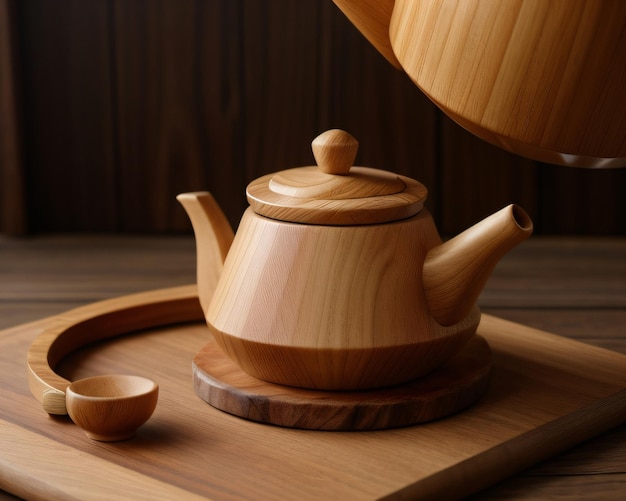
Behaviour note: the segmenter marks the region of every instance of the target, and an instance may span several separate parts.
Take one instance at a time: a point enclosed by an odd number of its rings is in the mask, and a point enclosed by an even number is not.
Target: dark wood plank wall
[[[402,73],[395,70],[372,48],[329,0],[272,0],[267,2],[239,0],[29,0],[0,0],[12,8],[4,17],[16,34],[12,49],[16,62],[8,66],[19,91],[13,94],[18,111],[12,127],[20,147],[16,161],[0,151],[2,192],[8,192],[7,161],[18,162],[25,183],[23,204],[0,204],[4,221],[14,216],[6,212],[24,206],[24,228],[31,232],[115,231],[124,232],[188,232],[190,226],[174,198],[178,192],[207,189],[213,192],[234,225],[247,205],[244,192],[246,184],[263,173],[313,163],[309,143],[319,132],[336,126],[350,131],[362,143],[356,163],[393,170],[419,179],[430,188],[429,205],[443,233],[454,233],[512,201],[521,204],[531,213],[539,233],[626,234],[626,198],[621,194],[626,185],[626,169],[599,171],[548,166],[511,155],[476,139],[441,114]],[[11,232],[10,225],[3,223],[0,231]],[[11,41],[3,35],[0,40],[5,45]]]
[[[17,26],[14,22],[16,9],[14,0],[0,0],[0,233],[5,232],[11,234],[23,234],[26,230],[26,222],[24,194],[24,174],[22,170],[20,113],[19,106],[21,102],[19,95],[18,81]]]

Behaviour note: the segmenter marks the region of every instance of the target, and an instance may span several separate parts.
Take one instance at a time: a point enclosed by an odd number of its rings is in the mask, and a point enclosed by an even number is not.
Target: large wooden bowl
[[[626,165],[626,2],[609,0],[334,0],[337,4],[374,45],[395,65],[402,68],[428,97],[450,117],[476,135],[517,154],[547,162],[574,166],[605,167]]]

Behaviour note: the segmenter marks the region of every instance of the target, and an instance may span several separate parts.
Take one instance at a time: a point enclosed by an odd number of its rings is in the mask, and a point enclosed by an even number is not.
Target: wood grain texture
[[[491,365],[491,352],[485,340],[479,336],[473,336],[459,352],[438,369],[421,378],[401,385],[374,391],[338,392],[309,391],[305,389],[267,383],[246,374],[222,351],[213,339],[194,356],[193,364],[194,390],[198,396],[214,407],[239,417],[268,424],[311,430],[352,431],[379,430],[413,425],[443,418],[461,411],[473,404],[484,395],[488,388]]]
[[[354,163],[358,150],[358,141],[348,133],[339,129],[332,129],[322,133],[312,141],[312,150],[318,167],[324,172],[329,174],[344,175],[348,174]]]
[[[364,167],[353,167],[349,176],[332,176],[318,171],[316,167],[304,167],[267,175],[253,181],[247,187],[247,198],[255,212],[274,219],[291,222],[325,225],[355,225],[384,223],[410,217],[419,212],[424,206],[428,189],[421,183],[406,177]],[[301,186],[294,187],[296,178]]]
[[[484,139],[523,156],[557,164],[597,167],[623,166],[626,161],[625,120],[621,111],[626,105],[623,89],[626,78],[626,42],[624,38],[626,12],[623,4],[609,0],[605,2],[580,0],[573,2],[562,1],[549,4],[534,0],[521,0],[517,2],[415,2],[396,0],[389,28],[392,48],[403,68],[418,86],[448,115],[473,133]]]
[[[193,486],[204,485],[185,473],[181,478],[172,472],[172,463],[179,464],[180,446],[187,440],[224,448],[221,460],[209,464],[196,460],[190,467],[201,479],[216,465],[235,462],[232,444],[223,429],[220,412],[207,411],[207,406],[192,394],[190,365],[194,354],[207,342],[205,329],[189,331],[170,340],[160,331],[148,336],[130,335],[75,354],[58,368],[66,379],[76,379],[102,373],[129,372],[132,364],[139,363],[136,372],[149,375],[164,353],[177,360],[173,369],[152,374],[162,389],[161,403],[152,418],[130,444],[91,448],[83,433],[66,418],[47,419],[38,402],[32,397],[23,378],[25,359],[12,353],[27,353],[29,344],[44,327],[34,323],[32,334],[24,337],[6,329],[11,326],[58,314],[75,307],[106,298],[152,289],[192,283],[195,279],[195,249],[192,237],[85,236],[53,235],[22,239],[0,238],[0,324],[3,328],[0,367],[12,375],[1,380],[13,389],[0,395],[0,412],[13,423],[32,423],[36,441],[44,441],[57,452],[63,447],[76,446],[84,461],[107,457],[125,461],[126,466],[147,465],[137,450],[128,445],[139,442],[152,450],[155,441],[160,444],[159,457],[153,457],[151,480],[180,482],[187,493]],[[505,256],[496,267],[479,300],[483,311],[540,329],[626,354],[625,332],[626,318],[626,241],[622,238],[543,237],[534,237]],[[477,494],[473,499],[522,499],[551,498],[621,500],[626,479],[626,428],[622,425]],[[274,479],[283,490],[283,497],[302,497],[302,490],[324,497],[314,480],[296,492],[288,479],[295,470],[309,479],[313,470],[286,463],[249,480],[262,489]],[[190,404],[210,430],[202,440],[183,432],[199,418],[166,414],[170,394],[179,392],[174,380],[184,381]],[[318,448],[297,448],[304,454],[313,454],[312,462],[322,469],[321,478],[338,479],[335,466],[322,467],[332,455],[326,444],[337,439],[320,432]],[[346,476],[368,486],[375,482],[362,474],[362,467],[374,472],[362,458],[369,458],[368,446],[353,437],[351,445],[363,453]],[[270,444],[275,436],[269,428],[240,420],[239,431],[268,442],[269,457],[275,454]],[[46,465],[45,456],[26,451],[21,465]],[[388,453],[394,469],[403,472],[411,462],[396,457],[400,448]],[[53,485],[58,477],[64,483],[71,473],[55,462],[56,475],[43,477]],[[15,444],[30,443],[14,428],[0,434],[0,439],[15,437]],[[105,473],[104,484],[124,485],[126,475]],[[263,465],[267,455],[254,447],[249,456],[256,466]],[[13,444],[0,446],[1,451],[21,451]],[[219,495],[230,492],[227,479]],[[419,445],[423,439],[416,436],[410,440]],[[232,477],[232,484],[242,483],[240,477]],[[61,429],[65,446],[57,440]],[[3,492],[0,499],[15,499]],[[57,484],[52,493],[64,489]],[[10,412],[3,404],[11,401]],[[99,469],[89,463],[90,472]]]
[[[247,372],[264,380],[301,387],[324,389],[364,389],[400,383],[427,373],[458,351],[476,329],[480,316],[472,297],[465,316],[448,326],[442,326],[433,318],[425,299],[421,276],[426,254],[441,242],[428,211],[424,210],[411,218],[385,224],[353,226],[327,226],[286,223],[259,216],[249,208],[240,225],[206,315],[208,324],[221,347]]]
[[[127,440],[135,436],[138,428],[148,420],[154,411],[158,400],[159,387],[154,381],[140,376],[115,374],[117,375],[104,375],[85,378],[72,382],[66,389],[66,402],[67,412],[73,422],[82,428],[90,439],[103,442],[113,442]]]
[[[139,474],[135,471],[88,453],[83,453],[72,472],[68,472],[67,465],[76,454],[76,450],[72,447],[23,428],[12,422],[0,419],[0,433],[3,455],[1,464],[3,473],[0,486],[23,498],[36,500],[87,499],[99,492],[115,491],[136,499],[154,499],[169,500],[179,498],[197,500],[206,498],[146,475]],[[50,451],[54,451],[54,460],[50,460]],[[11,454],[5,456],[4,451]],[[69,476],[69,481],[63,481]],[[33,470],[37,475],[32,475]]]
[[[418,426],[378,432],[330,433],[293,430],[247,422],[211,408],[193,394],[189,378],[191,353],[206,340],[206,326],[191,325],[140,333],[76,353],[65,362],[62,372],[71,380],[95,372],[140,371],[158,382],[162,389],[161,402],[152,419],[140,429],[136,440],[94,448],[77,427],[67,425],[67,421],[45,419],[31,396],[24,393],[25,380],[17,380],[0,391],[21,405],[1,409],[2,419],[18,426],[29,423],[30,432],[46,434],[54,444],[59,439],[76,452],[62,457],[67,471],[63,478],[40,477],[50,484],[50,499],[60,498],[82,469],[67,468],[86,452],[139,474],[133,477],[136,489],[148,488],[143,475],[210,498],[253,497],[261,491],[267,497],[313,499],[336,494],[359,499],[397,495],[425,498],[457,497],[470,493],[621,422],[626,404],[623,356],[486,316],[480,330],[493,349],[494,373],[488,394],[472,408],[453,417]],[[17,480],[36,473],[40,463],[17,464],[9,457],[7,468],[20,471]],[[16,339],[32,336],[34,326],[3,331],[3,338]],[[244,470],[249,482],[236,482]],[[12,440],[6,434],[0,434],[3,441]],[[13,484],[3,481],[2,487],[11,488]],[[366,482],[361,472],[369,471]]]
[[[194,228],[196,244],[196,270],[198,293],[202,311],[206,313],[222,272],[225,260],[234,238],[234,233],[226,217],[211,194],[207,192],[197,192],[178,195],[177,200],[183,205]]]
[[[234,227],[246,208],[245,186],[263,174],[312,163],[309,140],[323,130],[340,126],[361,140],[357,164],[393,171],[418,180],[430,189],[429,207],[443,233],[455,234],[510,202],[524,206],[536,223],[537,233],[595,234],[626,233],[626,201],[618,188],[626,183],[626,169],[598,172],[557,168],[517,157],[478,139],[445,117],[403,72],[395,70],[357,30],[330,0],[273,0],[272,4],[223,0],[194,0],[141,2],[61,0],[57,9],[40,0],[17,3],[14,52],[20,56],[14,74],[19,80],[22,97],[18,103],[24,187],[24,211],[2,214],[13,221],[21,217],[25,231],[122,231],[128,233],[190,232],[191,228],[174,197],[184,191],[211,190]],[[1,184],[15,196],[19,187]]]
[[[73,310],[55,318],[47,329],[32,342],[27,354],[28,380],[31,392],[49,414],[61,415],[66,414],[65,392],[70,382],[55,372],[56,365],[66,356],[82,346],[147,327],[187,321],[203,318],[197,299],[197,287],[191,286],[157,292],[153,295],[140,295],[107,300]],[[164,308],[167,301],[173,308]]]
[[[508,252],[531,235],[533,228],[532,222],[524,210],[520,206],[509,205],[446,242],[429,250],[424,261],[423,280],[424,291],[429,310],[435,319],[442,325],[453,325],[467,315],[478,298],[498,261]]]
[[[284,170],[258,178],[248,185],[246,192],[248,202],[257,214],[284,221],[312,224],[335,225],[374,224],[402,219],[412,216],[421,210],[427,195],[427,189],[419,182],[384,170],[353,166],[358,150],[358,141],[349,133],[340,129],[330,129],[314,138],[311,145],[317,165]]]
[[[182,194],[178,197],[191,218],[197,239],[199,292],[207,321],[218,344],[245,372],[266,381],[300,387],[330,390],[370,389],[406,382],[432,371],[457,352],[474,332],[480,315],[475,303],[496,262],[508,251],[532,233],[532,223],[521,207],[509,206],[443,244],[428,211],[424,210],[409,218],[379,220],[397,206],[396,193],[371,196],[370,187],[383,179],[396,180],[418,192],[425,191],[419,182],[352,166],[356,141],[341,131],[324,133],[341,146],[339,155],[344,166],[341,175],[323,172],[314,167],[293,170],[277,174],[280,179],[289,178],[296,195],[283,197],[283,204],[278,206],[268,193],[277,194],[267,176],[247,188],[254,205],[245,212],[231,247],[232,233],[213,197],[207,193]],[[337,153],[318,145],[317,158],[324,163]],[[399,194],[406,210],[415,206],[408,189]],[[319,198],[310,194],[321,185],[323,190]]]

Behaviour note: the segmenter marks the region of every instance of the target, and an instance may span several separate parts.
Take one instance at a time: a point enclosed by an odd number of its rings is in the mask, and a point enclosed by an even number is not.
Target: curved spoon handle
[[[62,359],[70,353],[91,343],[136,331],[153,327],[193,321],[202,321],[204,317],[198,299],[196,285],[188,285],[128,295],[97,302],[71,310],[55,317],[51,326],[43,331],[30,345],[27,357],[29,389],[48,414],[66,415],[65,391],[70,382],[57,374],[54,369]]]

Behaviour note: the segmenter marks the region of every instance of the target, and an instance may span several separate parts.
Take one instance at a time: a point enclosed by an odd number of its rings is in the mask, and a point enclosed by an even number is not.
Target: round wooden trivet
[[[311,390],[285,386],[262,381],[243,372],[219,347],[213,339],[199,351],[193,361],[194,388],[197,395],[213,407],[242,418],[259,422],[294,428],[321,430],[372,430],[393,428],[417,424],[448,416],[464,409],[480,399],[487,390],[491,363],[491,351],[486,341],[476,334],[461,351],[435,372],[412,382],[392,387],[369,391],[353,391],[347,392]]]

